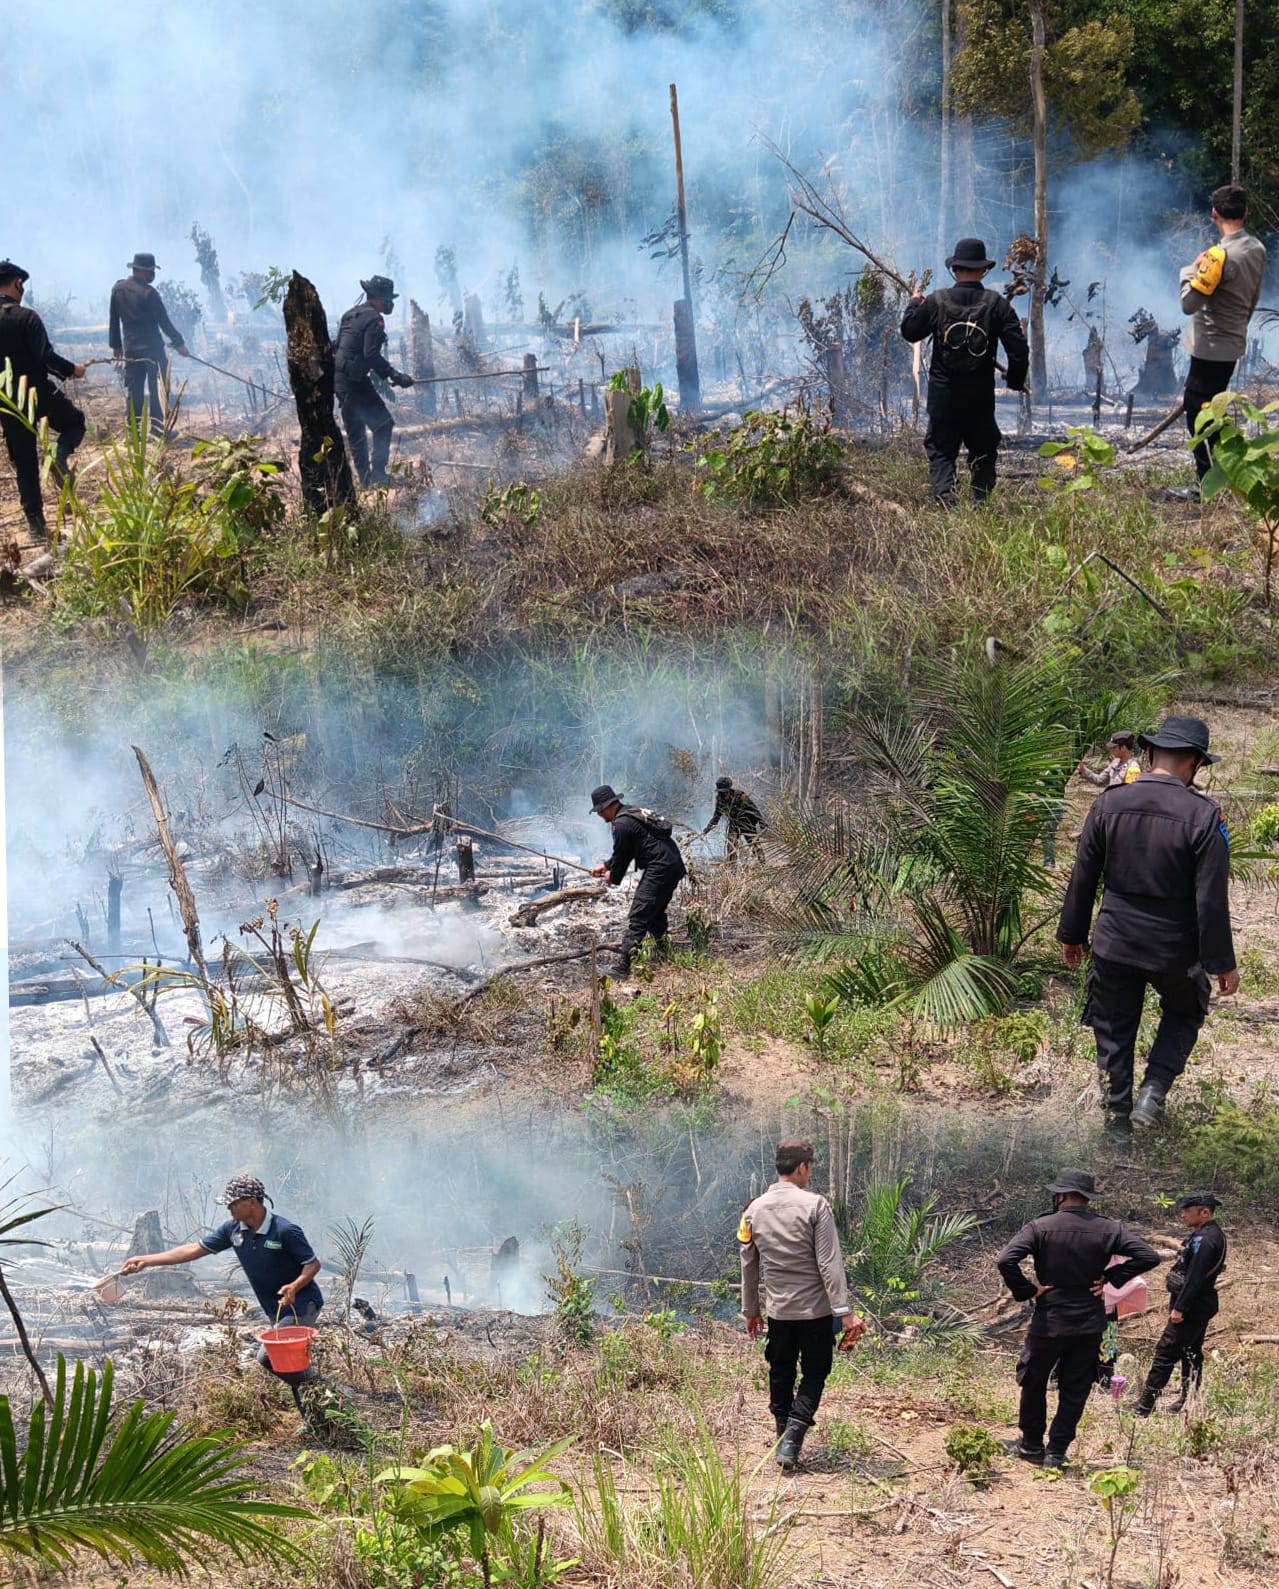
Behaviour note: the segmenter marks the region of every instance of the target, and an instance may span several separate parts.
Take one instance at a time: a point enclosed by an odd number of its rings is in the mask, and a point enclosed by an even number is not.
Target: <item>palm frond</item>
[[[0,1399],[0,1550],[55,1568],[68,1568],[86,1553],[114,1563],[136,1556],[159,1570],[185,1577],[210,1542],[226,1548],[240,1561],[257,1558],[293,1565],[300,1553],[266,1524],[266,1519],[308,1516],[299,1508],[252,1499],[248,1482],[241,1475],[239,1448],[215,1437],[191,1437],[174,1428],[174,1412],[149,1412],[136,1402],[117,1425],[112,1423],[112,1365],[108,1359],[100,1376],[79,1362],[69,1385],[65,1360],[59,1356],[54,1401],[48,1410],[41,1401],[32,1408],[25,1447],[20,1451],[8,1397]]]

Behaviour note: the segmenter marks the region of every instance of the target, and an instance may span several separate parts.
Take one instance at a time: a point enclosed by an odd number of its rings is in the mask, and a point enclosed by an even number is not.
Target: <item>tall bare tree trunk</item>
[[[1235,33],[1232,129],[1231,180],[1236,183],[1240,182],[1243,83],[1244,25],[1244,0],[1236,0],[1235,11]]]
[[[1047,396],[1047,377],[1044,329],[1044,304],[1048,249],[1047,168],[1047,108],[1043,76],[1045,45],[1045,28],[1043,0],[1029,0],[1032,31],[1031,80],[1033,107],[1034,192],[1034,220],[1037,257],[1035,263],[1029,316],[1030,346],[1030,391],[1034,402],[1044,402]]]
[[[358,501],[343,440],[334,412],[334,353],[322,304],[313,283],[294,271],[284,301],[288,371],[300,426],[299,468],[303,497],[308,510],[317,515],[339,505],[355,509]]]
[[[936,260],[938,264],[947,256],[951,193],[951,95],[950,86],[952,57],[951,0],[941,0],[941,84],[938,221]]]

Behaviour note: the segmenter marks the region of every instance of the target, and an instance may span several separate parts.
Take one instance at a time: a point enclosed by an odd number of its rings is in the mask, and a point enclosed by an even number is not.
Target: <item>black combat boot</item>
[[[1144,1387],[1136,1398],[1125,1406],[1124,1410],[1142,1418],[1150,1416],[1155,1408],[1158,1392]]]
[[[787,1422],[777,1449],[776,1458],[779,1467],[786,1473],[793,1472],[798,1464],[800,1451],[809,1427],[803,1419],[793,1416]]]
[[[785,1435],[789,1419],[789,1415],[775,1414],[774,1415],[776,1433],[779,1440]]]
[[[1015,1440],[1003,1441],[1004,1452],[1007,1456],[1026,1461],[1034,1465],[1042,1465],[1045,1459],[1045,1449],[1043,1445],[1029,1445],[1023,1439],[1019,1438]]]
[[[1131,1120],[1134,1127],[1149,1128],[1158,1124],[1164,1115],[1167,1087],[1164,1083],[1157,1081],[1147,1081],[1142,1084],[1131,1113]]]
[[[1179,1396],[1160,1410],[1166,1414],[1179,1414],[1185,1409],[1191,1390],[1197,1387],[1198,1381],[1192,1381],[1183,1376],[1180,1385]]]
[[[1067,1455],[1065,1450],[1056,1449],[1050,1446],[1045,1451],[1042,1464],[1045,1469],[1064,1470],[1067,1465]]]

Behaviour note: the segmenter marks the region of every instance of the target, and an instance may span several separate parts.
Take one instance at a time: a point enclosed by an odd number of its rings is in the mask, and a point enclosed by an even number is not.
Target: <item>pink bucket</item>
[[[1117,1311],[1119,1318],[1141,1313],[1147,1310],[1149,1299],[1148,1287],[1144,1276],[1138,1276],[1116,1289],[1108,1283],[1104,1286],[1103,1298],[1106,1309]]]

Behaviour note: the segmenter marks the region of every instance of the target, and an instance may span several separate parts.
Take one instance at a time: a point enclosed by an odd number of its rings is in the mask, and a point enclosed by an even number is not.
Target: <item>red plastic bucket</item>
[[[272,1367],[278,1373],[290,1373],[301,1372],[309,1366],[311,1343],[317,1332],[314,1328],[302,1326],[286,1326],[270,1328],[259,1332],[259,1339],[265,1347]]]

